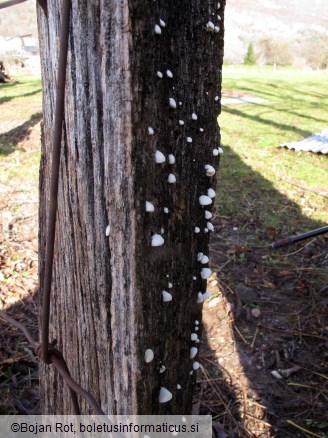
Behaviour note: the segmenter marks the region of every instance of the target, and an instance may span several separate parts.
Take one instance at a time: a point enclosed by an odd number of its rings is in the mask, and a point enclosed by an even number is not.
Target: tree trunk
[[[205,165],[218,166],[219,131],[216,120],[220,109],[221,70],[223,53],[223,23],[224,1],[204,0],[157,1],[149,0],[73,0],[70,32],[63,134],[51,311],[51,337],[57,339],[73,378],[95,397],[107,414],[190,414],[195,374],[189,348],[200,345],[190,340],[196,321],[201,319],[201,304],[197,303],[199,291],[206,292],[206,282],[199,273],[208,266],[197,261],[197,253],[208,254],[209,233],[204,212],[214,205],[200,206],[199,197],[215,186],[215,176],[206,176]],[[56,0],[48,2],[48,19],[38,7],[43,83],[44,120],[40,185],[40,285],[42,290],[44,268],[46,219],[49,190],[56,69],[58,56],[60,19],[60,3]],[[72,413],[68,390],[52,367],[41,367],[42,413]],[[174,397],[166,403],[159,403],[160,387],[168,389]],[[145,362],[145,352],[148,348],[154,352],[154,360]],[[167,158],[164,163],[156,163],[156,150]],[[172,301],[163,301],[163,290],[172,295]],[[146,200],[154,205],[154,212],[146,212]],[[89,407],[82,403],[82,413],[90,413]],[[161,161],[162,155],[157,153],[157,161]]]

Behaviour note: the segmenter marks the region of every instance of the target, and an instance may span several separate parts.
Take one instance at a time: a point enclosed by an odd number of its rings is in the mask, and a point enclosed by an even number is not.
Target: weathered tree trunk
[[[208,254],[209,233],[204,211],[212,208],[200,206],[199,197],[215,186],[215,176],[206,176],[205,165],[218,166],[217,149],[219,145],[218,115],[223,51],[223,3],[212,0],[73,0],[68,59],[65,112],[63,135],[51,312],[51,336],[57,339],[73,377],[100,402],[105,411],[112,414],[137,413],[190,413],[195,374],[189,348],[200,345],[190,340],[196,321],[201,319],[201,304],[197,304],[199,291],[206,292],[206,282],[199,273],[208,266],[197,261],[197,252]],[[48,19],[39,7],[38,14],[42,62],[44,123],[40,185],[40,278],[43,285],[45,236],[50,169],[56,72],[59,44],[60,2],[48,0]],[[44,413],[72,413],[68,390],[52,367],[42,367],[41,379],[42,409]],[[159,404],[159,393],[162,386],[174,395],[169,402]],[[153,350],[154,359],[147,363],[144,356],[147,349]],[[158,234],[165,240],[162,246],[152,246]],[[167,160],[158,164],[155,158],[157,149]],[[163,290],[172,294],[172,301],[163,302]],[[146,212],[146,200],[154,205],[154,212]],[[83,404],[83,411],[88,414],[89,408]],[[158,372],[165,365],[166,371]]]

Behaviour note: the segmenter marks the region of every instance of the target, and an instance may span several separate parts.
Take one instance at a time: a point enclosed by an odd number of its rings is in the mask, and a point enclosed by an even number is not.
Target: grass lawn
[[[223,73],[222,93],[262,97],[269,102],[262,104],[237,104],[223,105],[219,121],[224,152],[221,160],[218,202],[220,215],[231,218],[232,222],[247,228],[255,224],[263,229],[273,227],[278,230],[288,232],[303,231],[328,224],[328,157],[311,153],[289,151],[276,146],[284,142],[298,141],[328,126],[328,75],[313,73],[287,72],[276,72],[237,71]]]

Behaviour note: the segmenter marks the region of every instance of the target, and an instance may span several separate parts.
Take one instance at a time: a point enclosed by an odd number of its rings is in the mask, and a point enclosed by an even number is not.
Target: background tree
[[[247,65],[255,65],[256,63],[256,59],[254,51],[253,43],[249,43],[246,54],[244,60],[244,64]]]
[[[276,40],[270,37],[265,37],[260,40],[258,45],[259,49],[259,54],[261,59],[265,64],[269,64],[274,66],[280,66],[287,65],[292,63],[293,58],[289,43],[285,41],[280,40]]]
[[[224,2],[196,0],[156,2],[152,0],[107,0],[101,1],[74,0],[72,9],[63,132],[51,315],[51,336],[57,339],[74,379],[91,392],[107,413],[190,413],[195,378],[193,353],[199,344],[190,338],[201,318],[201,304],[208,274],[208,247],[211,209],[215,184],[214,168],[218,165],[219,130],[217,125],[222,67]],[[59,1],[48,2],[48,17],[38,7],[38,20],[41,50],[44,119],[40,187],[40,285],[42,291],[45,264],[44,255],[52,139],[53,115],[60,20]],[[72,413],[67,389],[54,370],[41,368],[42,412],[47,413]],[[158,403],[161,386],[173,395],[167,403]],[[219,13],[221,20],[212,21]],[[90,411],[83,405],[83,412]]]

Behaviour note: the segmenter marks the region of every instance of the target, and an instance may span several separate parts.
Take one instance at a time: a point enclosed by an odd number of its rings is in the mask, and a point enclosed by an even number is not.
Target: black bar
[[[272,243],[272,248],[275,249],[283,246],[287,246],[296,242],[320,235],[328,232],[328,226],[326,226],[321,228],[310,231],[293,237],[288,237],[284,239]]]

